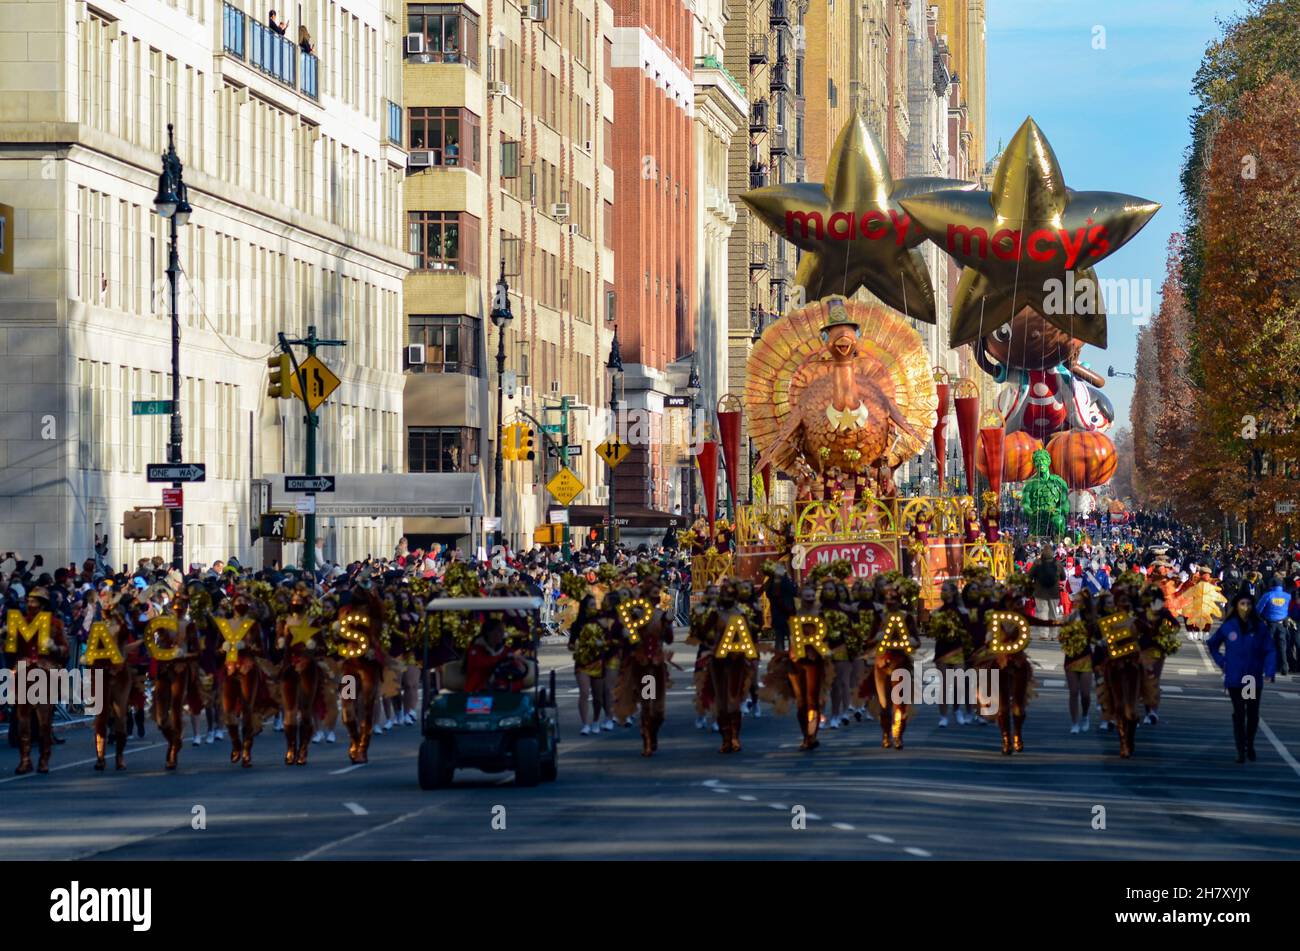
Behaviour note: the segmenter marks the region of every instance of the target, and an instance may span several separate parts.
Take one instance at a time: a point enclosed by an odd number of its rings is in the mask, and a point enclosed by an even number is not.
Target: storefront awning
[[[615,522],[621,528],[684,529],[689,526],[686,517],[680,514],[661,512],[641,506],[636,507],[618,506],[615,513]],[[595,526],[604,524],[608,516],[607,506],[589,506],[575,505],[568,508],[570,526]]]

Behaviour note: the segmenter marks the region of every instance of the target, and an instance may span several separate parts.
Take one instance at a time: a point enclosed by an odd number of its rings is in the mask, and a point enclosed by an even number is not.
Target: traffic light
[[[531,461],[535,459],[535,432],[530,428],[524,428],[521,423],[518,427],[522,430],[523,438],[518,452],[517,459]]]
[[[292,372],[290,357],[286,352],[267,358],[269,373],[267,393],[268,397],[277,399],[292,398],[291,384]]]
[[[503,458],[509,460],[518,460],[518,435],[519,425],[514,423],[502,426],[500,435]]]

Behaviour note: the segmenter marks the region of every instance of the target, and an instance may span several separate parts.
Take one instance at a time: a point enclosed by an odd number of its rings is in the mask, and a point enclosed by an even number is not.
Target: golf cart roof
[[[542,599],[538,597],[475,597],[473,598],[436,598],[427,602],[426,611],[504,611],[512,610],[535,611],[540,610]]]

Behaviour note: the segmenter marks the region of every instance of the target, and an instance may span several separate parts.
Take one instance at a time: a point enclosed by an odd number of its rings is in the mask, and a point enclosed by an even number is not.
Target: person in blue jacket
[[[1259,707],[1263,680],[1266,676],[1271,683],[1275,677],[1276,651],[1267,627],[1256,611],[1253,596],[1244,586],[1234,600],[1231,614],[1214,633],[1206,644],[1209,654],[1217,666],[1224,671],[1224,685],[1231,699],[1233,710],[1233,723],[1238,763],[1256,759],[1254,740],[1259,722]]]
[[[1270,587],[1258,598],[1257,609],[1261,618],[1267,626],[1277,657],[1277,672],[1282,675],[1287,675],[1286,651],[1287,637],[1286,627],[1292,595],[1285,589],[1283,576],[1275,574],[1272,578]]]

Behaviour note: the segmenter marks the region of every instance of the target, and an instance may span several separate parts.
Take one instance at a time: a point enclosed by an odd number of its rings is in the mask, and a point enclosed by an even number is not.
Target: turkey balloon
[[[897,466],[921,453],[934,432],[938,399],[929,356],[920,334],[898,313],[882,305],[829,297],[796,310],[769,326],[753,349],[747,364],[746,409],[758,455],[757,470],[770,463],[797,479],[802,497],[865,490],[880,496],[895,494],[892,475]]]

